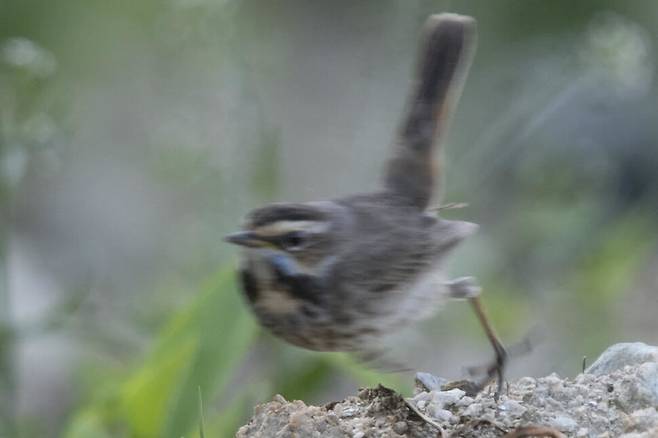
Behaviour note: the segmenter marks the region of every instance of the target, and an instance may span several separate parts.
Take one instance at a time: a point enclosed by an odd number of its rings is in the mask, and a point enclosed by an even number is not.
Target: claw
[[[532,347],[530,339],[526,338],[519,342],[513,344],[506,348],[501,344],[497,342],[493,344],[495,356],[493,360],[488,364],[476,366],[471,366],[466,368],[466,372],[472,377],[482,375],[486,375],[480,382],[476,383],[481,391],[495,379],[497,383],[496,390],[494,394],[494,399],[498,401],[505,382],[504,373],[507,363],[510,357],[516,357],[524,354],[530,351]]]
[[[486,376],[479,384],[482,389],[485,387],[495,379],[497,384],[494,394],[494,400],[498,401],[503,389],[503,385],[505,381],[504,376],[505,365],[507,364],[508,356],[507,352],[501,344],[494,345],[495,355],[494,361],[487,366],[483,367],[486,371]]]
[[[507,362],[508,354],[500,342],[491,325],[488,318],[483,309],[479,296],[468,298],[476,314],[494,351],[495,356],[493,362],[484,367],[479,367],[487,375],[478,385],[483,389],[495,378],[497,381],[497,388],[493,398],[498,402],[504,380],[504,369]],[[476,371],[478,368],[472,368],[471,371]]]

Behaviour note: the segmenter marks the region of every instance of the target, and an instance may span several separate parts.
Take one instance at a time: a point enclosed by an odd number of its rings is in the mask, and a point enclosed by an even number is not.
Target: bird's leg
[[[451,297],[455,298],[468,299],[494,350],[495,358],[490,364],[480,367],[473,367],[468,370],[473,374],[482,372],[487,376],[481,381],[476,384],[477,388],[481,390],[495,378],[497,379],[497,389],[494,397],[497,400],[502,390],[504,379],[504,371],[508,356],[506,351],[495,332],[491,323],[483,307],[480,297],[481,288],[477,284],[473,277],[461,277],[446,283]]]
[[[495,357],[491,363],[484,367],[487,376],[478,384],[482,389],[496,377],[497,382],[497,388],[494,397],[497,400],[501,394],[504,380],[504,371],[507,361],[508,356],[507,352],[503,346],[495,332],[491,323],[483,307],[481,300],[479,296],[468,298],[477,317],[484,330],[487,337],[494,350]]]

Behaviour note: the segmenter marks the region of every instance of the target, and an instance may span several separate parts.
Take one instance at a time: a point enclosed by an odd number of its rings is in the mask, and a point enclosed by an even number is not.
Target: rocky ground
[[[507,385],[497,402],[490,393],[470,394],[438,378],[425,374],[417,375],[417,389],[414,397],[405,399],[393,390],[383,387],[362,390],[355,396],[323,406],[309,406],[301,401],[287,401],[277,394],[271,402],[256,407],[253,418],[237,432],[237,437],[356,437],[492,437],[607,437],[642,438],[658,437],[658,348],[639,343],[613,345],[582,374],[572,379],[561,378],[555,374],[540,378],[525,377]]]

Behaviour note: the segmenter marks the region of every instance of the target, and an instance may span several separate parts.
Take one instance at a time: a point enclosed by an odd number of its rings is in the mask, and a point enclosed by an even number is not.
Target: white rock
[[[637,410],[630,414],[631,420],[635,426],[636,424],[647,423],[653,426],[658,426],[658,415],[655,407],[646,408]]]
[[[432,394],[428,392],[420,392],[413,397],[413,401],[416,403],[423,401],[427,402],[431,400],[432,396]]]
[[[657,427],[645,432],[633,432],[621,435],[619,438],[654,438],[658,436],[658,427]]]
[[[560,384],[562,383],[562,379],[560,377],[557,373],[554,372],[540,379],[544,383],[548,385],[555,385]]]
[[[474,403],[470,405],[463,411],[463,416],[474,417],[478,417],[482,414],[483,408],[481,404],[478,403]]]
[[[658,363],[658,347],[639,342],[633,343],[621,343],[613,345],[603,352],[599,358],[584,372],[597,375],[609,374],[614,371],[623,369],[626,365],[639,365],[648,362]]]
[[[432,417],[440,422],[450,422],[450,421],[453,416],[453,415],[450,411],[434,406],[432,406],[429,413]]]
[[[473,398],[468,396],[463,396],[456,404],[456,406],[460,407],[464,407],[468,406],[474,402],[474,400]]]
[[[522,378],[518,380],[517,385],[521,387],[530,386],[534,386],[536,385],[536,381],[534,378],[530,377],[522,377]]]
[[[553,427],[562,431],[571,432],[575,431],[578,426],[577,422],[572,418],[563,414],[559,414],[550,422]]]
[[[357,412],[359,407],[355,406],[347,406],[337,405],[334,409],[338,416],[343,418],[350,417],[354,416]]]
[[[658,408],[658,363],[654,362],[650,363],[645,363],[639,367],[637,375],[641,383],[641,391],[640,391],[653,406]]]
[[[511,417],[519,417],[523,415],[527,411],[528,410],[517,401],[510,399],[508,399],[499,405],[499,409],[504,412]]]
[[[401,421],[396,423],[393,425],[393,431],[399,435],[405,435],[408,429],[408,425],[405,421]]]
[[[433,374],[422,372],[417,372],[415,378],[416,386],[429,391],[440,391],[441,387],[442,386],[449,382],[447,379],[432,375]]]
[[[432,403],[442,408],[449,405],[453,405],[461,399],[465,394],[463,390],[456,388],[446,391],[433,392]]]

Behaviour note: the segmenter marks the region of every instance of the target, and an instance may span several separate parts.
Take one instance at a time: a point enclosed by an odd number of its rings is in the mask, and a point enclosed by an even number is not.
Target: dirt
[[[355,396],[323,406],[309,406],[301,401],[288,402],[277,394],[271,402],[256,406],[253,418],[236,433],[238,438],[255,437],[421,437],[525,437],[540,436],[649,438],[658,436],[658,363],[649,356],[631,360],[626,356],[620,361],[619,354],[629,355],[628,348],[622,349],[617,345],[608,350],[623,351],[612,358],[608,351],[588,371],[573,378],[562,378],[555,374],[540,378],[524,377],[506,386],[497,401],[487,389],[472,397],[459,388],[448,389],[451,385],[428,384],[427,376],[417,381],[417,390],[414,397],[406,399],[394,391],[383,386],[362,390]],[[618,368],[607,366],[602,360],[620,363]],[[623,344],[653,349],[643,344]]]

